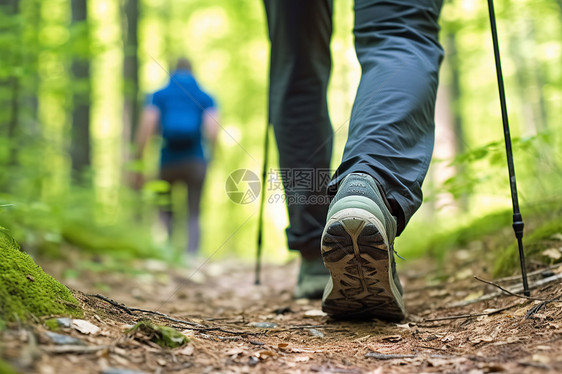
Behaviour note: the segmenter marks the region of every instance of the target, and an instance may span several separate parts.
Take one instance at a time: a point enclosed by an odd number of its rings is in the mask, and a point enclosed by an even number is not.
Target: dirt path
[[[251,372],[268,373],[483,373],[505,371],[511,373],[562,372],[562,326],[560,302],[549,303],[526,320],[525,315],[540,302],[505,295],[469,304],[465,301],[497,292],[499,288],[474,280],[473,275],[488,279],[484,250],[457,251],[445,261],[447,265],[437,274],[435,264],[430,261],[408,261],[401,272],[406,291],[405,300],[409,313],[408,319],[400,324],[384,323],[379,321],[357,322],[333,321],[322,313],[319,301],[293,300],[291,294],[298,265],[294,263],[283,266],[266,266],[262,286],[253,286],[252,265],[229,261],[205,264],[198,273],[193,270],[169,270],[154,262],[138,263],[146,270],[137,275],[82,270],[78,278],[64,280],[74,290],[86,306],[86,319],[101,329],[93,334],[83,334],[72,328],[63,328],[60,333],[80,339],[85,345],[68,344],[56,345],[46,335],[47,329],[39,323],[32,328],[9,330],[1,334],[0,349],[3,358],[19,364],[24,373],[247,373]],[[149,341],[149,336],[127,334],[126,329],[142,318],[175,328],[190,337],[190,343],[183,348],[163,349]],[[533,290],[532,297],[550,299],[562,294],[562,285],[556,280]],[[102,294],[129,307],[164,313],[172,319],[115,305],[86,293]],[[562,267],[535,273],[530,279],[531,283],[562,272]],[[59,278],[66,264],[41,264],[50,273]],[[517,279],[501,281],[502,286],[507,287],[517,283]],[[104,291],[99,291],[100,283],[105,285]]]

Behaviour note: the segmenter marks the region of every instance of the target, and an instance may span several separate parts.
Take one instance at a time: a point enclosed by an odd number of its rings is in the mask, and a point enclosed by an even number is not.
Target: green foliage
[[[555,258],[545,255],[544,251],[548,249],[553,249],[562,252],[562,218],[558,217],[538,228],[527,236],[523,238],[524,247],[527,264],[534,263],[549,265],[562,262],[562,258]],[[495,277],[507,276],[512,275],[520,268],[519,262],[518,245],[515,243],[501,251],[494,264],[493,273]]]
[[[104,254],[113,254],[117,256],[133,258],[137,258],[158,257],[158,249],[154,244],[150,236],[137,231],[138,236],[133,235],[132,231],[123,231],[124,227],[114,226],[93,226],[84,221],[77,222],[73,221],[64,223],[61,234],[64,241],[77,247],[93,253]],[[130,230],[135,230],[131,227]]]
[[[441,261],[447,252],[455,249],[464,248],[472,242],[481,240],[493,236],[497,236],[507,228],[511,229],[511,211],[506,210],[485,215],[461,225],[450,227],[452,226],[442,223],[438,227],[434,226],[419,225],[415,227],[409,228],[404,238],[400,238],[396,249],[401,256],[408,258],[414,258],[426,255],[431,256]]]
[[[53,258],[64,258],[64,245],[71,245],[93,254],[110,254],[120,259],[149,258],[163,258],[164,254],[161,246],[156,245],[152,237],[150,228],[144,222],[120,220],[112,220],[102,208],[89,189],[81,189],[75,188],[64,197],[58,197],[49,202],[32,201],[12,198],[4,194],[4,199],[0,198],[0,225],[4,226],[9,229],[17,240],[23,243],[28,251]]]
[[[21,320],[26,321],[30,316],[63,315],[82,317],[82,312],[77,301],[68,289],[43,271],[28,254],[22,252],[17,242],[5,232],[0,231],[0,320],[8,321]]]
[[[444,181],[438,192],[447,191],[456,199],[475,193],[478,187],[488,182],[499,183],[507,180],[507,163],[504,139],[500,141],[494,141],[479,147],[474,148],[453,158],[449,165],[456,168],[457,173]],[[512,138],[512,149],[515,156],[524,155],[515,159],[517,167],[523,165],[524,177],[530,177],[526,167],[530,163],[534,163],[541,159],[541,153],[553,147],[553,133],[546,130],[533,136]],[[526,178],[520,178],[520,181],[526,181]],[[543,179],[547,179],[547,175],[543,175]],[[532,190],[532,193],[541,192]]]

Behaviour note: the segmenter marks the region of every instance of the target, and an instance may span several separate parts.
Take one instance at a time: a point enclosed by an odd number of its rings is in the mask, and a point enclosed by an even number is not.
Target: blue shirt
[[[192,74],[185,70],[178,70],[171,75],[168,85],[147,98],[147,104],[156,106],[160,112],[160,129],[164,140],[162,145],[160,162],[162,166],[174,163],[195,160],[205,160],[203,148],[203,138],[202,134],[203,112],[208,109],[216,107],[212,97],[201,89]],[[170,129],[180,127],[189,132],[189,141],[174,142],[174,138],[165,132]]]

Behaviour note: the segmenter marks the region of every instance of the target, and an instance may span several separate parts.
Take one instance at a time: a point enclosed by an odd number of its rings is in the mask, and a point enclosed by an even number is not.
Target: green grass
[[[493,235],[504,232],[506,227],[511,228],[511,211],[500,211],[483,216],[466,224],[451,228],[443,229],[444,223],[430,225],[422,223],[416,226],[408,227],[403,239],[401,237],[396,249],[400,255],[409,258],[418,258],[424,256],[430,256],[438,260],[442,260],[447,252],[453,250],[465,247],[473,241],[480,240]]]
[[[562,235],[562,218],[558,218],[545,223],[523,238],[523,245],[527,263],[542,264],[549,265],[562,262],[562,258],[558,259],[554,259],[543,254],[544,251],[551,248],[558,249],[562,249],[562,239],[555,235]],[[512,275],[520,266],[519,262],[518,245],[516,243],[501,250],[495,261],[493,269],[493,276],[499,277]]]
[[[497,277],[512,275],[518,272],[520,268],[517,242],[512,227],[512,210],[504,210],[485,215],[465,224],[443,231],[443,223],[430,225],[426,224],[411,225],[404,237],[398,239],[396,249],[400,255],[409,259],[429,256],[437,260],[440,265],[448,252],[470,247],[471,242],[484,242],[486,247],[494,252],[493,274]],[[562,248],[562,242],[556,234],[562,234],[562,201],[550,201],[539,204],[523,206],[521,210],[524,216],[525,232],[523,240],[527,264],[548,265],[562,261],[562,259],[557,260],[543,254],[544,250],[551,248]]]

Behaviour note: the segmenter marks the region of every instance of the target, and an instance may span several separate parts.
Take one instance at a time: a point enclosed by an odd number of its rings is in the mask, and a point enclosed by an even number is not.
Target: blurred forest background
[[[143,162],[132,162],[132,139],[145,95],[165,85],[173,60],[184,55],[192,59],[195,75],[219,103],[221,131],[208,176],[202,205],[203,255],[216,259],[232,256],[250,258],[254,255],[259,200],[243,205],[233,203],[224,190],[229,173],[246,168],[260,175],[267,114],[268,39],[263,6],[260,0],[70,0],[0,0],[0,223],[31,253],[65,257],[64,245],[71,244],[95,253],[110,253],[114,256],[175,259],[184,246],[185,232],[174,237],[175,250],[166,246],[156,225],[158,192],[167,186],[152,180],[139,192],[128,187],[127,176],[134,169],[154,177],[158,160],[158,139]],[[396,246],[401,255],[413,257],[426,252],[430,238],[469,224],[483,215],[500,211],[501,225],[511,226],[509,185],[487,7],[484,0],[446,0],[441,17],[441,41],[446,51],[438,97],[435,157],[424,187],[426,202]],[[534,219],[562,199],[561,111],[562,105],[562,0],[495,0],[500,41],[522,214],[532,208]],[[335,1],[332,49],[334,64],[328,97],[335,134],[334,167],[339,162],[347,134],[348,119],[360,73],[352,42],[353,13],[351,1]],[[282,202],[268,202],[265,211],[265,261],[276,262],[291,259],[285,244],[286,211]],[[183,201],[175,201],[177,214],[186,215]],[[270,149],[270,168],[277,168],[275,151]]]

